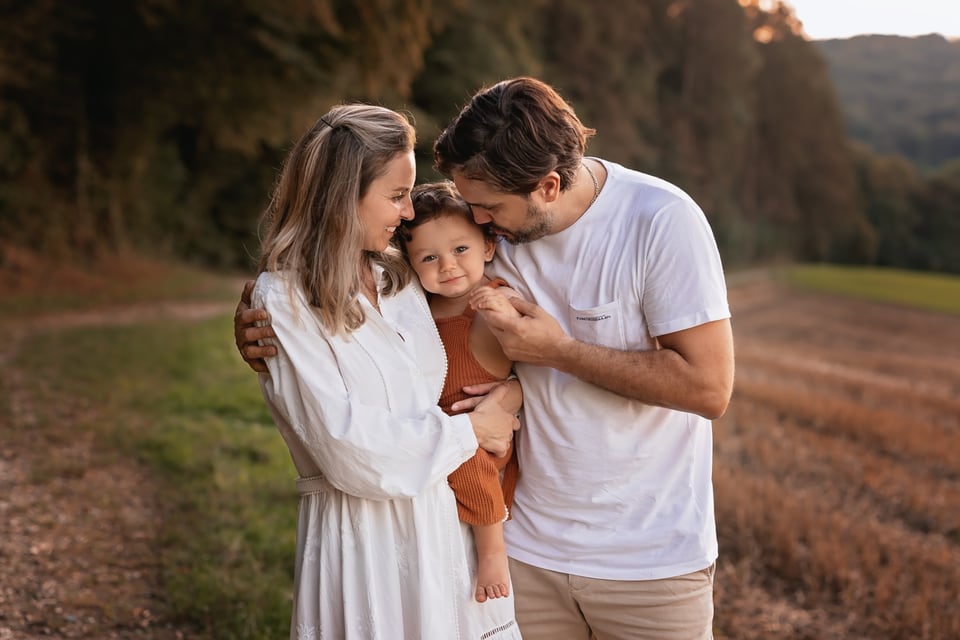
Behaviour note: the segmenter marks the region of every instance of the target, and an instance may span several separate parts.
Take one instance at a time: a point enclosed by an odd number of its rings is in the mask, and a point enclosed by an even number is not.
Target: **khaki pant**
[[[711,640],[712,636],[714,567],[672,578],[646,581],[619,581],[588,578],[541,569],[510,559],[511,578],[514,589],[517,620],[525,640]]]

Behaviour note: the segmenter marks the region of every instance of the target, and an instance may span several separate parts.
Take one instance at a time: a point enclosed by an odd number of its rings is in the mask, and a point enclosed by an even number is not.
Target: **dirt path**
[[[155,616],[160,603],[159,568],[152,550],[158,515],[149,477],[145,471],[126,459],[111,460],[107,466],[91,467],[93,439],[72,429],[78,418],[90,420],[91,406],[70,406],[70,400],[53,412],[44,406],[44,415],[54,415],[56,419],[41,422],[31,390],[36,383],[16,366],[16,355],[27,337],[74,327],[120,326],[153,319],[198,320],[233,311],[229,304],[205,303],[164,303],[42,316],[7,327],[0,342],[0,390],[9,409],[0,426],[0,640],[31,640],[49,637],[103,639],[152,638],[160,640],[190,638],[189,631],[174,628]],[[68,474],[58,473],[55,477],[44,474],[45,460],[73,460]]]

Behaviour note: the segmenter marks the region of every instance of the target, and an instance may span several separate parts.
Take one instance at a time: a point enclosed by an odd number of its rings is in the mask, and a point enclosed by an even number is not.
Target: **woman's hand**
[[[515,431],[520,425],[515,413],[505,410],[502,403],[506,402],[506,397],[510,392],[510,384],[500,384],[480,401],[472,412],[468,414],[474,429],[479,446],[497,457],[502,457],[507,453]]]
[[[480,404],[493,389],[502,386],[508,386],[508,392],[503,398],[501,405],[505,411],[516,414],[522,408],[522,390],[519,380],[513,379],[465,386],[461,389],[472,397],[451,404],[451,411],[457,413],[472,410]]]
[[[269,316],[264,309],[250,309],[251,295],[256,282],[251,280],[246,282],[234,316],[234,326],[236,346],[244,361],[256,372],[268,372],[267,366],[264,358],[278,355],[275,346],[260,346],[259,340],[267,338],[276,337],[272,327],[268,325],[260,327],[256,326],[257,321],[269,321]]]

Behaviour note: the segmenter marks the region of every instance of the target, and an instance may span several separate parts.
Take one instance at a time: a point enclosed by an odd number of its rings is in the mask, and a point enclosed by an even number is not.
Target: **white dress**
[[[477,443],[467,416],[447,416],[437,406],[446,370],[446,358],[422,291],[416,283],[380,301],[382,316],[366,305],[367,322],[348,336],[329,335],[299,290],[287,287],[288,273],[262,273],[253,292],[253,304],[269,311],[280,355],[268,359],[269,373],[259,376],[263,394],[299,473],[300,502],[291,637],[298,640],[456,640],[520,639],[511,596],[480,604],[474,600],[476,561],[471,529],[458,520],[455,500],[445,478],[476,451]]]

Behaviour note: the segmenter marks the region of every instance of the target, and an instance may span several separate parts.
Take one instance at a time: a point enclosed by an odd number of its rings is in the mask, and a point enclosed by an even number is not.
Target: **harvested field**
[[[737,378],[733,400],[727,414],[715,424],[715,480],[721,553],[716,595],[718,637],[744,639],[960,639],[960,317],[790,289],[770,281],[760,280],[731,288],[737,356]]]

